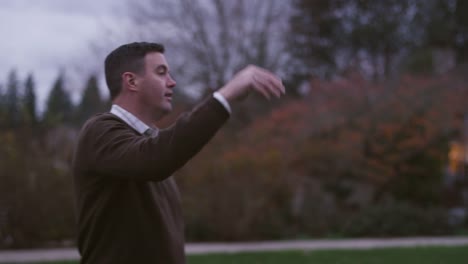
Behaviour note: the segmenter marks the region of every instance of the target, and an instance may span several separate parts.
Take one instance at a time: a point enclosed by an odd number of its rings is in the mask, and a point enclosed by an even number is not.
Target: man
[[[269,99],[272,96],[279,97],[286,92],[280,80],[269,72],[254,66],[249,66],[240,72],[229,82],[194,108],[192,112],[181,116],[171,127],[159,131],[154,125],[156,121],[171,111],[173,90],[176,84],[170,74],[170,68],[164,56],[164,48],[161,44],[143,42],[123,45],[110,53],[105,60],[105,75],[113,104],[110,112],[93,116],[85,123],[80,133],[73,163],[73,167],[78,223],[78,247],[82,257],[81,263],[93,264],[144,263],[185,264],[184,239],[184,228],[178,189],[171,175],[191,158],[206,144],[229,117],[232,102],[244,97],[251,91],[256,91]]]

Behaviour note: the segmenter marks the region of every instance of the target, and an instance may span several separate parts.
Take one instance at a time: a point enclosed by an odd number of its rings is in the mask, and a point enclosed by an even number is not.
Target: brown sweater
[[[110,113],[99,114],[89,119],[81,130],[73,162],[73,167],[78,225],[78,247],[82,258],[80,263],[93,264],[116,264],[151,263],[178,264],[185,263],[184,240],[184,229],[178,189],[171,175],[191,158],[206,144],[229,117],[228,112],[217,100],[211,97],[204,101],[189,114],[182,115],[172,127],[160,131],[158,137],[152,138],[141,135],[116,116]]]

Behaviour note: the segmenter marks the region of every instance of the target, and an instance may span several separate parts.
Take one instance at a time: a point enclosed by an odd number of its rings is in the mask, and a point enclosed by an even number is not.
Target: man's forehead
[[[168,67],[168,64],[165,58],[164,54],[157,52],[153,52],[146,54],[145,59],[147,66],[158,67],[156,66],[162,65]]]

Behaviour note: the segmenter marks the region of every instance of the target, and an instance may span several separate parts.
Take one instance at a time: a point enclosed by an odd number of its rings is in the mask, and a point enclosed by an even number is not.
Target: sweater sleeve
[[[139,135],[124,123],[116,121],[108,121],[96,122],[90,126],[86,139],[90,154],[88,158],[89,169],[104,177],[113,177],[129,179],[159,181],[167,178],[195,155],[214,135],[229,117],[228,111],[215,99],[210,97],[194,109],[191,113],[182,115],[171,127],[161,130],[156,138],[151,138]]]

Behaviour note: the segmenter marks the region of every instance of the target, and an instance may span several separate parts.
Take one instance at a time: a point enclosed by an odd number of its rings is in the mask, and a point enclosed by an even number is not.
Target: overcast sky
[[[0,33],[1,37],[0,46],[0,85],[6,83],[8,73],[13,69],[17,70],[19,79],[23,81],[28,73],[32,72],[35,79],[39,104],[41,108],[50,89],[60,70],[64,70],[67,75],[76,75],[77,69],[87,69],[86,61],[93,57],[92,44],[101,40],[106,41],[105,29],[113,26],[117,26],[122,22],[123,6],[124,0],[0,0]],[[89,67],[96,67],[96,61],[89,65]],[[81,80],[82,86],[86,80]]]

